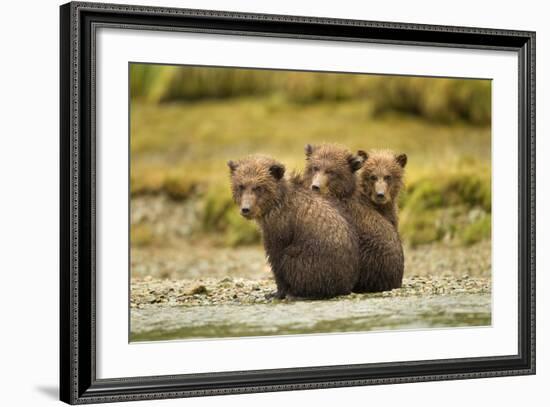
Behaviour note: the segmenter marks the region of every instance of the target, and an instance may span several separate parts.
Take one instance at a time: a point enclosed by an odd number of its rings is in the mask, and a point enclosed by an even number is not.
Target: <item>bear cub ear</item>
[[[350,155],[348,158],[348,162],[350,166],[352,172],[355,172],[361,168],[366,160],[368,156],[367,155],[364,151],[360,150],[359,150],[357,154],[358,155]]]
[[[367,161],[368,157],[368,155],[365,151],[361,150],[358,150],[357,153],[357,155],[363,159],[363,162]]]
[[[304,148],[306,156],[309,157],[311,156],[314,150],[314,147],[310,144],[306,144]]]
[[[285,172],[285,168],[284,165],[280,164],[274,164],[269,167],[269,171],[272,176],[277,180],[279,180],[283,178]]]
[[[227,163],[228,166],[230,170],[230,173],[233,174],[237,168],[238,166],[238,164],[231,160],[230,159]]]
[[[400,154],[396,156],[396,160],[399,165],[403,168],[405,167],[407,163],[407,159],[408,159],[406,154]]]

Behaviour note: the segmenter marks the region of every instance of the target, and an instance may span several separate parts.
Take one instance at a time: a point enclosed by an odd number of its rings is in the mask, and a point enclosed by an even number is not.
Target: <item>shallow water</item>
[[[491,294],[460,294],[458,295],[347,299],[337,299],[326,301],[275,302],[270,304],[181,306],[152,305],[138,309],[132,309],[130,341],[145,341],[275,335],[344,332],[350,332],[447,327],[486,326],[491,324]]]

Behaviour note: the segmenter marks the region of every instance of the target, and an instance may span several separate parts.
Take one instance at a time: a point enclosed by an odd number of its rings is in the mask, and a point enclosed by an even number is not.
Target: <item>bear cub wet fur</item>
[[[359,278],[359,242],[354,229],[336,207],[328,200],[308,189],[303,188],[296,176],[293,180],[285,178],[285,166],[269,157],[255,155],[236,161],[228,161],[233,198],[244,218],[255,220],[262,230],[263,243],[277,286],[276,298],[290,297],[319,299],[349,294],[356,285]]]
[[[397,229],[397,213],[395,204],[400,182],[391,183],[385,170],[377,165],[370,166],[370,157],[361,150],[356,156],[344,147],[333,144],[324,144],[319,146],[305,145],[306,167],[302,182],[304,187],[325,196],[340,208],[340,212],[355,229],[359,240],[360,270],[359,280],[352,291],[359,292],[379,292],[401,287],[404,269],[404,258],[402,244]],[[399,166],[401,161],[407,162],[405,157],[391,155],[392,165],[388,168],[395,169],[393,163]],[[356,172],[363,166],[367,166],[357,177]],[[390,205],[392,210],[387,210],[386,205]]]
[[[400,192],[403,187],[403,181],[404,169],[407,163],[407,154],[401,154],[397,155],[389,150],[372,150],[367,153],[361,150],[356,154],[361,157],[364,163],[359,175],[360,184],[366,195],[369,196],[375,208],[397,228],[398,226],[398,197]]]

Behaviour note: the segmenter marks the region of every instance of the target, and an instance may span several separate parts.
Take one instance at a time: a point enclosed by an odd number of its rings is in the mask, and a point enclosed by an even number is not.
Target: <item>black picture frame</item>
[[[60,7],[60,309],[60,399],[71,404],[92,403],[321,388],[535,374],[535,32],[351,20],[120,5],[73,2]],[[96,27],[108,26],[136,30],[167,30],[239,35],[384,43],[408,45],[515,51],[519,57],[519,156],[518,177],[519,227],[518,242],[519,252],[518,275],[519,323],[518,354],[507,356],[330,366],[232,372],[102,379],[96,379],[95,260],[95,58],[94,38]]]

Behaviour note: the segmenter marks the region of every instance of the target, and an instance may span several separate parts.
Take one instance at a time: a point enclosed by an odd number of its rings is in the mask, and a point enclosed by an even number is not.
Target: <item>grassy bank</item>
[[[157,104],[132,102],[131,123],[131,192],[133,201],[152,196],[166,196],[178,206],[191,205],[193,213],[189,218],[193,224],[189,236],[211,240],[215,244],[235,246],[257,243],[260,237],[255,225],[242,219],[238,214],[231,199],[226,161],[254,153],[267,153],[283,161],[289,169],[302,169],[304,164],[303,146],[307,143],[336,142],[346,145],[351,149],[388,148],[408,154],[409,160],[406,172],[406,187],[401,200],[401,232],[406,243],[416,245],[445,240],[467,245],[490,237],[491,207],[490,128],[459,123],[451,126],[430,122],[410,115],[396,114],[380,116],[374,113],[375,107],[365,100],[331,101],[312,104],[298,108],[292,104],[269,97],[257,96],[227,100],[205,100],[192,103],[175,103]],[[154,244],[150,218],[133,221],[132,244]]]

